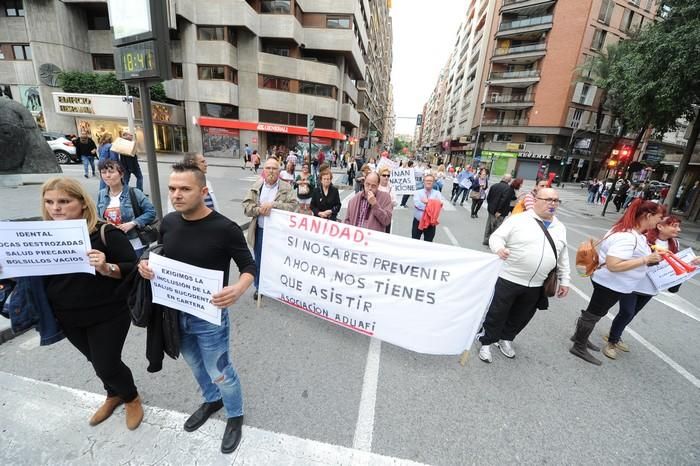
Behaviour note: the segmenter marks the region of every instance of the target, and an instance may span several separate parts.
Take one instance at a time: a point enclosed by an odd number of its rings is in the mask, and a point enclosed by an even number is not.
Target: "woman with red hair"
[[[664,207],[656,203],[637,199],[632,202],[622,218],[615,223],[598,247],[599,263],[601,267],[596,270],[591,277],[594,290],[587,309],[581,311],[572,340],[574,343],[569,352],[593,364],[599,365],[603,363],[588,352],[588,348],[598,350],[588,339],[597,323],[623,296],[631,294],[638,289],[639,284],[646,276],[647,265],[658,263],[661,259],[661,254],[652,251],[644,234],[647,230],[656,228],[664,213]]]
[[[613,321],[608,335],[603,338],[608,342],[602,353],[609,358],[616,359],[618,350],[629,353],[629,346],[621,340],[621,336],[625,328],[651,299],[659,291],[649,278],[645,276],[634,293],[624,295],[620,298],[618,314]],[[658,223],[655,228],[648,230],[645,236],[650,247],[656,246],[659,250],[667,250],[674,254],[678,252],[679,246],[677,238],[681,230],[680,226],[681,220],[674,216],[667,216]],[[693,265],[700,263],[700,258],[696,258],[692,261]],[[676,292],[680,285],[668,289],[672,292]]]

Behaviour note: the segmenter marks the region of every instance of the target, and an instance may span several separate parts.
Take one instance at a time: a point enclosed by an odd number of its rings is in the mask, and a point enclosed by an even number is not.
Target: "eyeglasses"
[[[536,199],[544,201],[548,204],[553,204],[557,205],[561,204],[562,201],[560,199],[556,198],[543,198],[537,197]]]
[[[388,177],[391,175],[387,174],[382,174],[381,177]]]

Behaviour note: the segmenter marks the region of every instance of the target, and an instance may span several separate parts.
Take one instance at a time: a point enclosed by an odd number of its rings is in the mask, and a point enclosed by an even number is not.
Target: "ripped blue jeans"
[[[243,407],[242,392],[238,375],[231,362],[229,351],[229,340],[230,326],[228,314],[228,309],[222,310],[221,327],[183,312],[180,313],[180,349],[181,353],[191,369],[196,380],[199,385],[205,402],[212,402],[222,399],[228,418],[243,416]]]

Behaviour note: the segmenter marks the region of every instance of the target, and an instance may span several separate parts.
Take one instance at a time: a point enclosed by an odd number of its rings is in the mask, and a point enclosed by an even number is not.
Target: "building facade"
[[[447,120],[442,141],[443,148],[458,149],[446,153],[464,154],[468,160],[488,163],[496,176],[509,171],[528,180],[554,171],[565,179],[582,177],[586,170],[596,127],[596,112],[601,93],[594,84],[587,63],[605,51],[607,46],[629,37],[630,33],[655,19],[658,5],[656,0],[582,0],[578,1],[548,0],[470,0],[467,12],[467,18],[460,31],[450,67],[454,70],[454,86],[448,79]],[[634,135],[619,139],[614,137],[619,125],[606,114],[600,127],[603,137],[597,151],[597,160],[609,152],[614,141],[619,145],[631,145]],[[459,91],[460,84],[469,86],[470,79],[476,81],[472,92]],[[470,58],[453,58],[462,54]]]
[[[168,0],[173,79],[164,82],[167,99],[185,110],[187,149],[222,156],[238,156],[244,143],[263,152],[275,145],[279,150],[312,148],[313,153],[323,149],[358,150],[361,144],[349,145],[350,139],[363,141],[365,151],[377,151],[383,144],[389,118],[392,35],[388,0]],[[41,111],[47,130],[75,133],[75,119],[55,111],[52,93],[62,91],[56,86],[55,75],[61,70],[114,71],[110,26],[106,1],[54,0],[39,2],[17,0],[0,2],[0,91]],[[307,129],[307,116],[313,116],[316,129],[309,139]]]

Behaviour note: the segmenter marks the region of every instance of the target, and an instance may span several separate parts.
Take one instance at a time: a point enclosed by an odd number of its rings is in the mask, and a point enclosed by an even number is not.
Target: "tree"
[[[404,139],[399,137],[395,137],[394,140],[393,148],[393,152],[398,154],[401,153],[404,148],[408,148],[410,144],[410,142],[405,140]]]
[[[700,132],[700,118],[695,117],[694,106],[700,103],[700,61],[697,57],[700,52],[700,3],[696,0],[666,0],[660,8],[661,20],[643,29],[624,44],[625,50],[623,59],[617,60],[613,68],[609,92],[615,92],[619,98],[625,120],[634,128],[652,126],[657,134],[676,128],[678,119],[685,118],[689,121],[694,121],[689,140],[665,201],[670,208],[689,162]]]
[[[124,83],[116,79],[115,73],[102,73],[71,71],[67,71],[59,74],[58,81],[60,86],[64,92],[91,94],[118,95],[125,95]],[[166,102],[167,98],[162,83],[158,83],[150,87],[150,96],[153,101],[162,102]],[[139,96],[138,87],[129,86],[129,93],[133,96]]]

